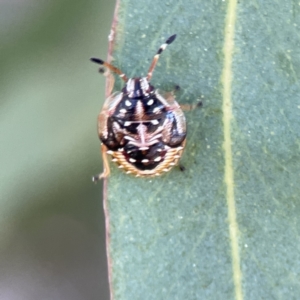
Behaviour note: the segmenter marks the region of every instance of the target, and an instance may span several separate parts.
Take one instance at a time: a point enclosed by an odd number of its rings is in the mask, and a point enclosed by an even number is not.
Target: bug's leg
[[[164,92],[163,95],[164,97],[170,105],[173,105],[175,101],[175,94],[177,90],[176,89],[170,92]]]
[[[179,85],[175,85],[174,88],[174,93],[178,92],[179,90],[180,92],[180,88],[181,89]]]
[[[115,81],[115,78],[109,70],[110,69],[105,70],[104,68],[100,67],[99,69],[99,73],[103,74],[107,79],[106,84],[107,86],[106,91],[107,89],[107,94],[110,95],[112,94],[113,89]]]
[[[180,104],[181,109],[184,111],[190,111],[203,106],[203,105],[202,101],[200,101],[194,104]]]
[[[93,176],[92,181],[96,183],[98,181],[103,178],[107,178],[110,174],[110,169],[108,160],[107,155],[107,147],[103,144],[102,143],[100,150],[101,148],[102,156],[103,160],[104,168],[103,172],[97,175]]]
[[[173,35],[167,39],[165,43],[161,45],[159,49],[153,59],[147,74],[147,80],[150,81],[152,76],[152,74],[155,68],[158,61],[160,55],[166,48],[166,47],[174,41],[176,37],[176,34]]]
[[[168,103],[174,103],[175,99],[175,93],[179,91],[181,86],[175,85],[174,90],[170,92],[165,93],[164,96]],[[203,106],[203,105],[202,101],[199,101],[194,104],[180,104],[180,108],[184,111],[190,111]]]
[[[181,89],[182,88],[178,85],[174,85],[173,91],[172,89],[170,92],[160,91],[162,93],[164,97],[170,105],[174,104],[174,103],[176,100],[176,95]]]
[[[90,60],[93,62],[104,66],[110,70],[114,73],[118,74],[121,78],[123,81],[127,82],[128,80],[127,76],[119,69],[112,65],[98,58],[91,58]],[[99,72],[103,73],[103,68],[101,68],[100,67]]]
[[[107,78],[107,94],[110,95],[112,94],[113,89],[115,81],[115,77],[110,73],[106,74],[104,74]]]
[[[178,166],[180,170],[180,171],[184,172],[186,169],[180,162],[178,165]]]

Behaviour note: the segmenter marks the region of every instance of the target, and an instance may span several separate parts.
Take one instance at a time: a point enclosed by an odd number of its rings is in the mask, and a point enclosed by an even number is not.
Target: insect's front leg
[[[165,93],[164,96],[168,102],[169,103],[171,104],[175,102],[175,95],[180,89],[181,88],[177,85],[176,84],[173,91]],[[184,111],[190,111],[203,106],[203,105],[202,101],[198,101],[197,103],[191,104],[179,104],[180,108]]]
[[[108,72],[109,74],[107,76],[107,84],[106,82],[107,90],[107,94],[110,95],[111,95],[114,87],[115,81],[115,79],[113,75],[109,72]]]
[[[203,106],[203,105],[202,101],[198,101],[197,103],[193,104],[180,104],[181,109],[184,111],[191,111],[195,109]]]
[[[110,73],[109,69],[105,70],[104,68],[100,67],[99,69],[99,73],[103,74],[106,78],[106,88],[107,94],[108,96],[112,94],[113,88],[115,83],[115,79],[111,72]]]

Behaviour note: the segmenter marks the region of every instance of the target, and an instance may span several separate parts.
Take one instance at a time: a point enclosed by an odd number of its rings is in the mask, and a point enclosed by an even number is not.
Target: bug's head
[[[138,77],[134,78],[129,78],[124,88],[123,89],[123,93],[127,94],[129,98],[141,99],[148,96],[153,90],[154,92],[154,87],[149,83],[146,77]]]

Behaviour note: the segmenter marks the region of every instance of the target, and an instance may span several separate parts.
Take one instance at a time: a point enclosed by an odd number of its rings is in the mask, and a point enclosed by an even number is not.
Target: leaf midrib
[[[235,298],[238,300],[243,300],[242,285],[242,274],[240,264],[240,258],[238,240],[238,236],[239,230],[237,221],[234,192],[234,173],[232,161],[232,148],[231,131],[232,109],[231,93],[232,79],[232,60],[234,49],[234,42],[235,26],[237,7],[237,0],[230,0],[228,3],[225,22],[224,39],[223,54],[224,52],[224,63],[221,80],[223,85],[223,103],[222,107],[223,113],[223,126],[224,142],[223,146],[225,163],[224,172],[224,179],[226,187],[226,196],[228,211],[229,234],[232,260],[232,265],[234,288]]]

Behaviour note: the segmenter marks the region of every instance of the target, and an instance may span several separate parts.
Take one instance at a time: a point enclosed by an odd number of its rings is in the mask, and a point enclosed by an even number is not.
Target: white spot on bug
[[[106,153],[110,155],[114,154],[113,153],[113,151],[112,150],[108,150]]]
[[[119,112],[121,113],[125,113],[124,114],[128,111],[127,110],[123,108],[122,110],[121,108]]]
[[[123,152],[124,150],[124,148],[119,148],[118,150],[119,152]]]
[[[141,88],[143,92],[143,94],[148,95],[147,90],[148,92],[149,86],[149,85],[148,81],[146,77],[144,77],[140,79]]]
[[[124,136],[124,138],[131,141],[135,141],[135,139],[129,136]]]
[[[181,150],[184,148],[181,146],[180,146],[176,149]]]
[[[161,159],[161,156],[159,156],[155,158],[154,161],[157,162],[161,161],[162,157]],[[159,150],[161,150],[160,148]]]
[[[156,120],[151,120],[151,124],[156,125],[160,124],[159,123],[159,121],[155,119]]]
[[[128,174],[133,173],[131,171],[127,171],[126,174]]]
[[[163,169],[164,172],[168,172],[169,170],[169,168],[167,168]]]
[[[117,167],[121,169],[125,167],[123,165],[119,165],[119,166]]]
[[[131,102],[128,100],[126,100],[125,103],[125,105],[129,107],[130,105],[131,107]]]
[[[156,107],[153,109],[153,113],[156,113],[161,110],[160,109],[159,107]]]
[[[132,78],[129,78],[126,84],[126,89],[129,95],[129,97],[132,97],[133,96],[134,88],[134,82]]]
[[[151,106],[154,102],[153,98],[152,100],[151,98],[147,103],[147,105]]]
[[[174,155],[174,158],[180,158],[180,155]]]
[[[139,150],[148,150],[150,148],[146,146],[147,147],[140,147]]]
[[[142,163],[148,163],[149,161],[149,159],[144,159],[143,158]]]
[[[129,158],[129,161],[133,163],[137,161],[136,160],[132,158]]]
[[[131,125],[131,122],[130,121],[126,121],[124,124],[125,127]]]
[[[173,166],[176,164],[173,162],[171,162],[170,165]]]
[[[115,158],[112,159],[113,162],[117,162],[117,159]]]

